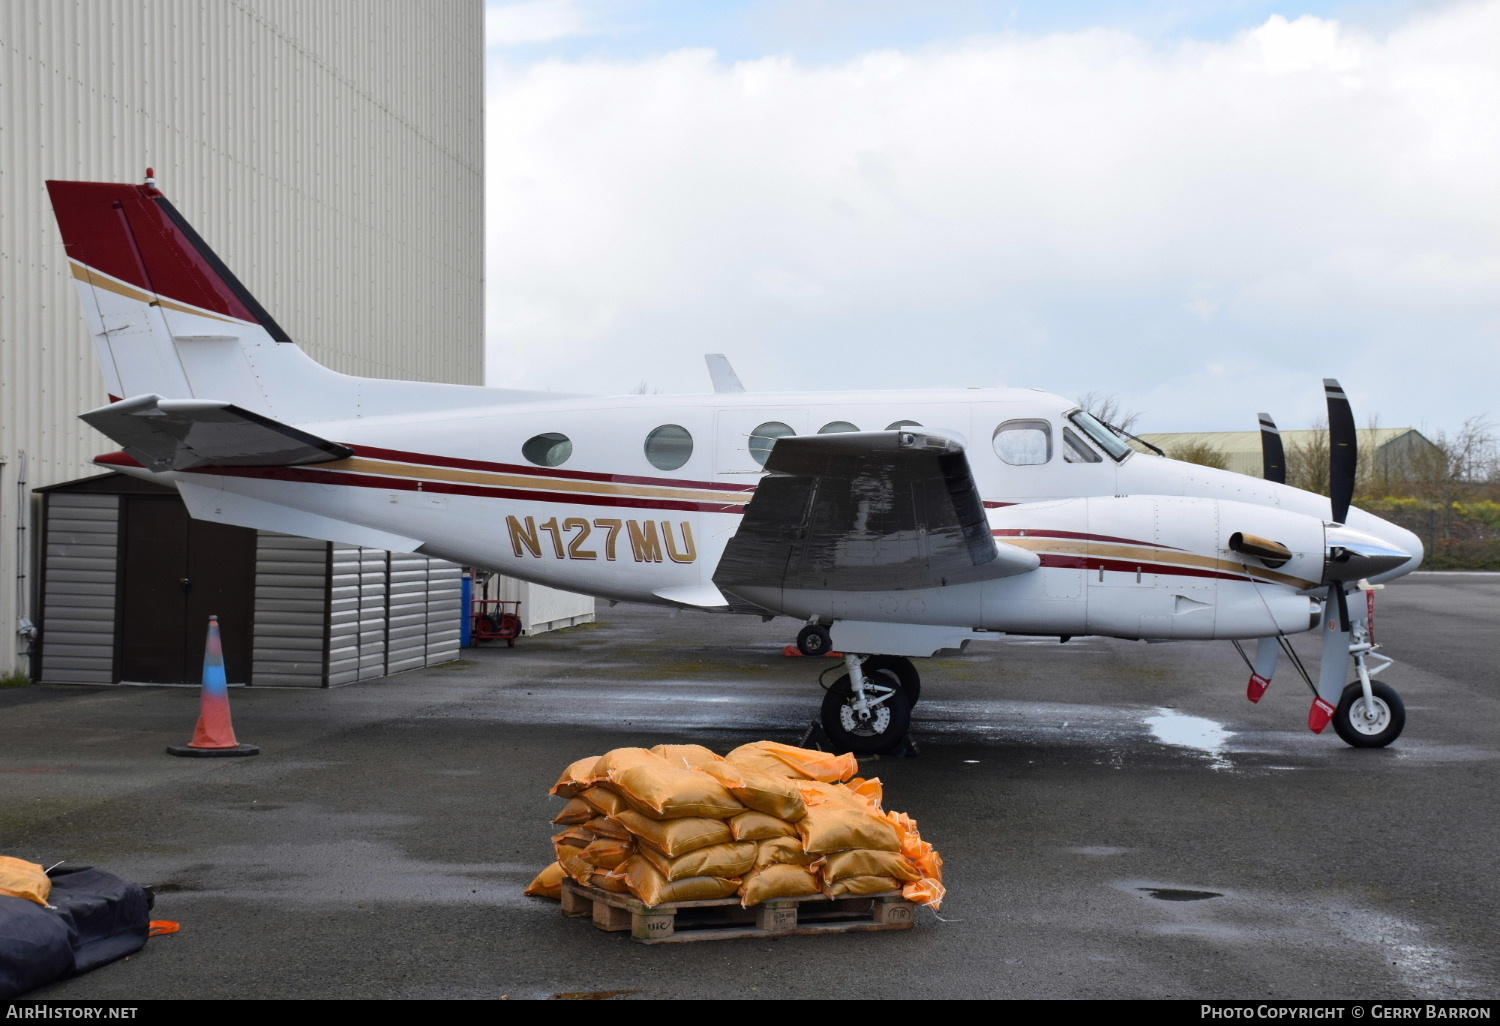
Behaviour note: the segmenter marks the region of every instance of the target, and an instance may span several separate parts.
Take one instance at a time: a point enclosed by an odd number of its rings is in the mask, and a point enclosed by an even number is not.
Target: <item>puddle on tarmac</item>
[[[1216,722],[1205,718],[1187,715],[1170,709],[1158,709],[1156,715],[1146,718],[1145,722],[1157,740],[1165,744],[1196,750],[1208,756],[1210,767],[1217,769],[1231,768],[1231,764],[1225,756],[1225,746],[1231,734]]]
[[[1223,896],[1220,892],[1174,888],[1152,887],[1138,887],[1139,890],[1158,900],[1183,902],[1188,901],[1200,901]]]

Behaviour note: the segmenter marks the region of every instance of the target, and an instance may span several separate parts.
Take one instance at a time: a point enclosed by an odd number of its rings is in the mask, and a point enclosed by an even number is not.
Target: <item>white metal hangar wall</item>
[[[287,331],[315,358],[343,373],[482,384],[482,151],[483,21],[482,0],[316,0],[221,0],[8,0],[0,6],[0,675],[22,666],[15,627],[20,617],[36,618],[28,557],[38,542],[30,489],[98,473],[89,458],[118,447],[82,424],[75,415],[106,401],[43,185],[46,178],[135,182],[154,166],[163,191]]]

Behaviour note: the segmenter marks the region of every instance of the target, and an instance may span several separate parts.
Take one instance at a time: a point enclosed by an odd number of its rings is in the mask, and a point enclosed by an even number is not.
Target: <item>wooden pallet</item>
[[[870,896],[830,899],[823,895],[790,899],[775,899],[750,908],[743,908],[738,897],[647,905],[636,897],[581,885],[569,880],[563,883],[561,899],[563,914],[575,917],[591,916],[595,927],[607,931],[630,931],[633,940],[644,944],[867,931],[910,929],[914,921],[914,904],[903,899],[899,889]]]

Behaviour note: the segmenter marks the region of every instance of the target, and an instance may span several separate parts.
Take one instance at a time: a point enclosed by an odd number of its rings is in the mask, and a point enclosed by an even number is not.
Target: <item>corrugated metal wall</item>
[[[40,671],[41,680],[63,680],[82,683],[113,683],[118,553],[119,495],[57,495],[51,499],[45,551],[49,568],[42,603],[48,628],[48,641]]]
[[[29,455],[28,489],[89,474],[89,457],[116,447],[75,419],[77,413],[106,401],[45,195],[46,178],[139,181],[147,165],[156,167],[161,187],[280,323],[318,360],[349,374],[482,383],[482,133],[483,40],[481,0],[319,0],[315,3],[262,0],[5,0],[0,10],[0,490],[0,671],[16,666],[13,628],[19,606],[36,615],[16,589],[18,452]]]
[[[270,532],[259,532],[257,540],[252,684],[260,685],[321,686],[323,682],[328,623],[329,543]]]

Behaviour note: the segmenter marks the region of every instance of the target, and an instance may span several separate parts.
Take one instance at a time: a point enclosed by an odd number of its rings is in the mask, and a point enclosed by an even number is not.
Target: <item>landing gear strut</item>
[[[821,711],[822,726],[830,741],[837,748],[860,755],[884,754],[899,747],[908,733],[911,709],[920,693],[920,679],[910,661],[902,657],[880,656],[862,656],[851,654],[845,656],[846,674],[840,676],[826,692]]]

